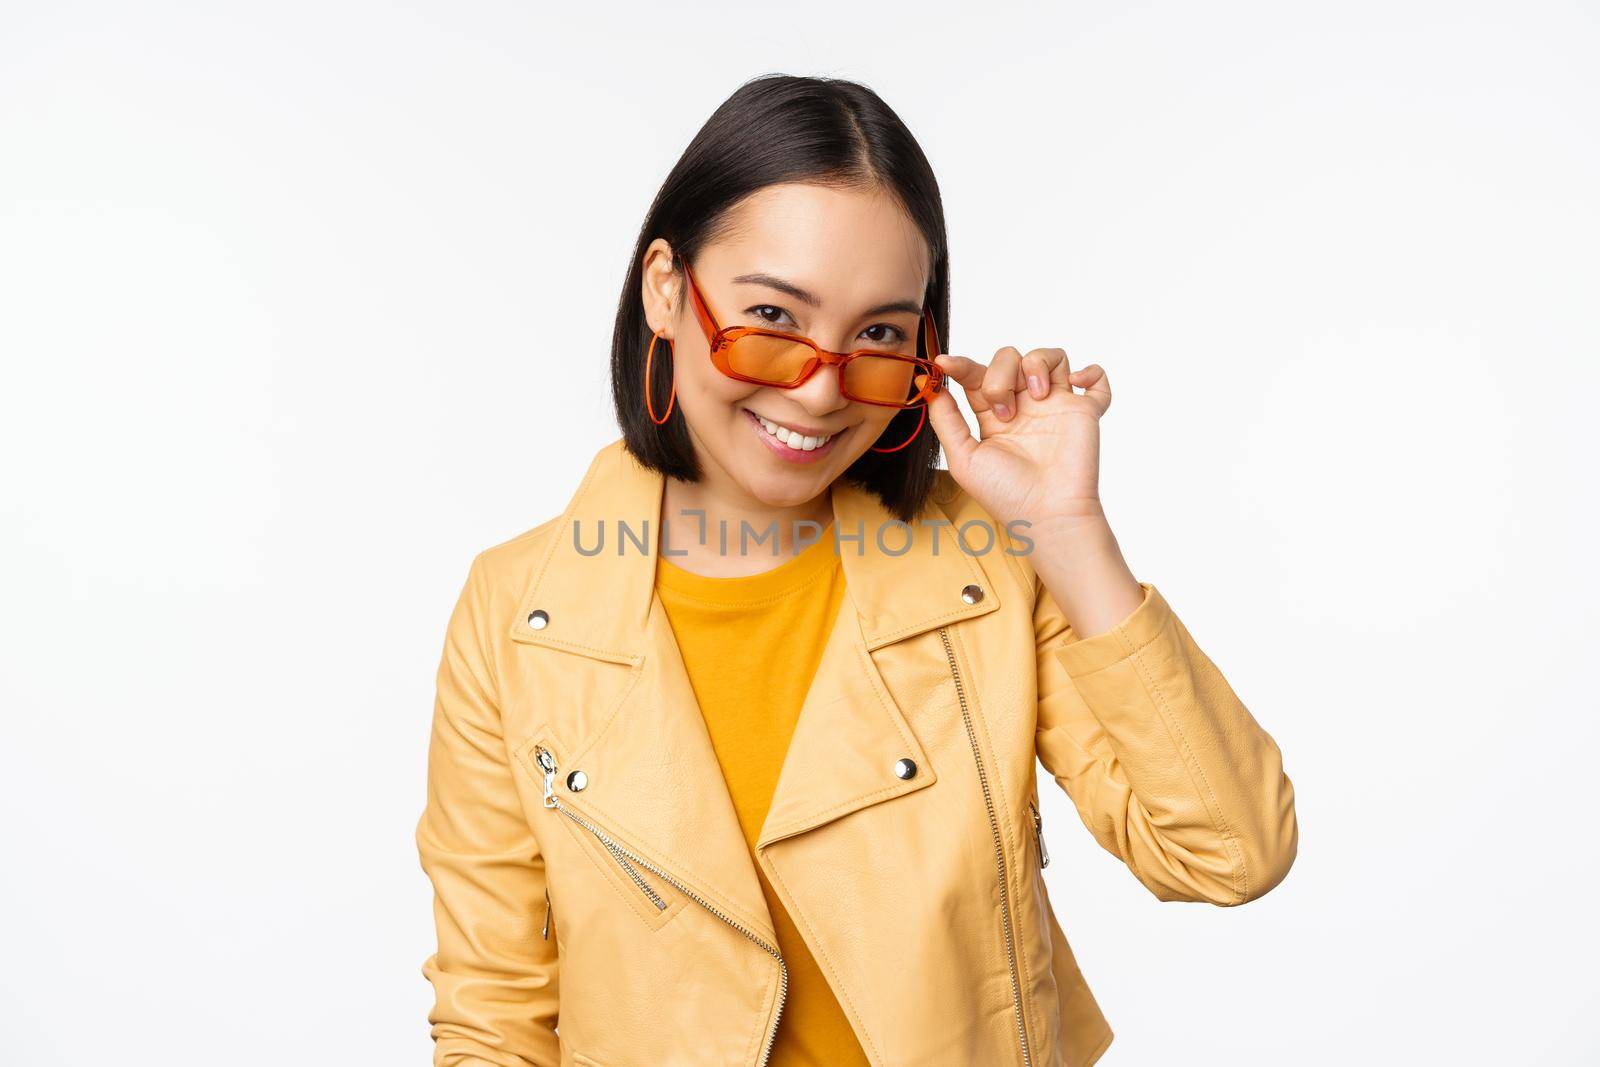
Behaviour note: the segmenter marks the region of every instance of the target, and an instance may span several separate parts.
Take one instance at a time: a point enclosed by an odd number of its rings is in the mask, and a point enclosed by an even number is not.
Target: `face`
[[[882,350],[917,356],[920,312],[930,277],[932,259],[925,239],[892,197],[884,192],[791,183],[761,189],[733,209],[729,236],[704,247],[691,263],[703,297],[719,325],[756,326],[805,336],[829,351]],[[910,418],[897,425],[892,440],[877,440],[899,409],[853,401],[841,395],[838,368],[824,365],[797,389],[781,389],[735,380],[720,373],[711,361],[708,340],[693,311],[686,284],[670,267],[670,246],[659,238],[646,249],[643,293],[648,324],[671,340],[677,405],[709,481],[771,507],[793,507],[814,500],[869,447],[896,445],[910,430]],[[906,310],[871,311],[896,301],[910,305]],[[656,397],[656,412],[665,409],[665,397]]]

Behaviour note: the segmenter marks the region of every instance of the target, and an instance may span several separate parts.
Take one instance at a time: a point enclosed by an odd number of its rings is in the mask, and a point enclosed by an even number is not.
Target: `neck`
[[[708,474],[701,483],[687,483],[669,477],[664,484],[661,517],[666,539],[664,544],[669,562],[693,573],[718,577],[744,576],[769,570],[817,541],[820,533],[833,521],[832,502],[828,490],[810,500],[794,505],[770,505]]]

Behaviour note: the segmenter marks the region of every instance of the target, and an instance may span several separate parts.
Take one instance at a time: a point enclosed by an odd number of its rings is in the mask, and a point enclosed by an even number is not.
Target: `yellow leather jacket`
[[[943,471],[927,520],[899,527],[871,493],[838,481],[831,494],[841,545],[848,594],[803,707],[754,856],[746,846],[654,583],[659,521],[663,477],[640,466],[617,439],[599,451],[563,514],[475,556],[448,626],[437,682],[426,804],[415,831],[422,866],[434,886],[438,948],[421,967],[437,997],[430,1013],[436,1065],[763,1065],[783,1012],[788,978],[753,864],[759,863],[797,922],[874,1065],[1090,1065],[1113,1038],[1052,911],[1042,871],[1047,855],[1035,770],[1040,762],[1067,793],[1093,836],[1160,900],[1242,905],[1284,879],[1298,848],[1293,793],[1277,748],[1152,584],[1140,606],[1111,631],[1079,640],[1013,541],[978,555],[993,520]]]

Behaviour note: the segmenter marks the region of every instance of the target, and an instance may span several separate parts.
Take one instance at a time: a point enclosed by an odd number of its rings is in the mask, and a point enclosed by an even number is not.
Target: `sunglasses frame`
[[[712,362],[722,374],[734,379],[784,389],[796,388],[808,381],[826,364],[840,367],[840,393],[852,401],[900,409],[923,407],[943,388],[946,374],[931,358],[938,353],[938,335],[931,308],[924,306],[923,313],[927,357],[868,349],[840,352],[828,351],[805,336],[758,327],[718,325],[685,257],[675,256],[683,266],[688,281],[692,305],[709,344]],[[727,350],[737,339],[752,335],[765,335],[804,345],[816,354],[794,382],[776,382],[752,377],[735,371],[728,361]],[[863,356],[895,359],[915,364],[928,377],[916,395],[903,402],[864,399],[853,395],[845,388],[844,368],[850,361]]]

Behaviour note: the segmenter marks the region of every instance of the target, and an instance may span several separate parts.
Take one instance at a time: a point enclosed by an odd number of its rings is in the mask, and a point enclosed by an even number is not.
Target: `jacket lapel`
[[[592,660],[592,668],[616,675],[610,685],[586,685],[575,691],[615,693],[605,708],[551,709],[546,717],[560,744],[561,778],[572,768],[583,768],[592,784],[572,799],[610,831],[770,941],[775,936],[752,860],[654,581],[664,477],[641,466],[618,439],[598,451],[534,570],[509,633],[514,642]],[[993,611],[999,602],[976,561],[957,547],[945,514],[934,500],[924,521],[898,526],[874,494],[841,480],[830,491],[847,591],[798,719],[758,842],[758,849],[935,782],[936,772],[875,665],[872,651],[951,622]],[[894,775],[895,760],[913,759],[918,772],[907,780]],[[984,588],[984,596],[969,604],[960,594],[971,583]],[[541,629],[529,625],[536,610],[546,615]],[[579,668],[552,660],[554,670]]]
[[[834,513],[847,594],[801,710],[758,844],[760,849],[871,805],[932,785],[937,773],[880,673],[872,652],[942,625],[995,610],[999,603],[975,560],[955,546],[951,527],[930,524],[947,518],[935,500],[921,521],[899,525],[874,494],[842,480],[833,486]],[[897,759],[912,759],[916,773],[905,780],[893,773]],[[976,584],[986,593],[974,603],[966,603],[961,591]]]

